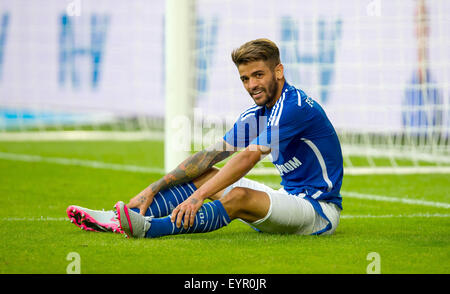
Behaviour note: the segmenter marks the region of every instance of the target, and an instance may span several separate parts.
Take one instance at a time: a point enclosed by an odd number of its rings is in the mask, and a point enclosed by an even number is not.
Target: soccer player
[[[286,82],[278,48],[273,42],[267,39],[258,39],[246,43],[232,52],[232,59],[235,64],[244,87],[249,93],[255,104],[240,115],[234,125],[217,145],[196,153],[184,160],[179,166],[159,180],[151,184],[126,204],[120,201],[115,206],[117,221],[113,224],[107,221],[113,212],[99,212],[72,206],[68,208],[69,217],[78,225],[93,230],[118,230],[130,237],[152,238],[176,234],[210,232],[225,226],[235,219],[240,219],[258,231],[268,233],[315,235],[332,234],[338,225],[342,203],[340,192],[343,176],[343,162],[340,144],[336,132],[321,106],[301,90]],[[247,179],[245,175],[264,157],[269,155],[280,173],[282,189],[274,190],[261,183]],[[221,169],[215,168],[215,164],[235,154]],[[103,221],[95,220],[105,215]]]

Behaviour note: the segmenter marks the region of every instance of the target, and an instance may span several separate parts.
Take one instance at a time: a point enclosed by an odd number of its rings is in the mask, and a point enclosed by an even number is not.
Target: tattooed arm
[[[153,198],[158,192],[180,184],[186,183],[199,177],[217,163],[232,155],[237,149],[228,144],[224,140],[211,147],[196,153],[184,160],[180,165],[160,179],[150,185],[141,192],[138,195],[131,199],[127,206],[131,208],[139,208],[143,216],[153,200]]]
[[[178,227],[180,227],[184,218],[184,228],[186,229],[194,224],[195,215],[200,208],[206,198],[224,189],[246,175],[265,155],[269,154],[271,150],[269,147],[260,145],[250,145],[244,150],[229,160],[218,172],[202,185],[188,198],[184,202],[180,204],[172,211],[171,220]]]

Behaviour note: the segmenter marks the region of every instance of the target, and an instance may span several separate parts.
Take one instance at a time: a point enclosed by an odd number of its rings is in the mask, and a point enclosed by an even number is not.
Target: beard
[[[273,75],[273,77],[271,81],[267,86],[268,87],[259,87],[254,89],[250,92],[249,93],[256,105],[261,106],[263,106],[269,104],[275,100],[276,98],[275,96],[278,91],[278,84],[276,80],[275,75]],[[254,93],[258,93],[259,92],[260,92],[266,95],[265,96],[258,99],[253,98]]]

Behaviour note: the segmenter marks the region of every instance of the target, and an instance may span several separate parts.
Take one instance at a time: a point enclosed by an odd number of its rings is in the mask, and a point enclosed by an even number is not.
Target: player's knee
[[[262,218],[266,215],[270,206],[270,199],[266,192],[257,191],[247,188],[239,187],[235,187],[227,194],[220,200],[225,208],[228,214],[231,219],[239,218],[247,221],[252,222]]]
[[[234,187],[228,194],[229,198],[231,198],[231,200],[237,204],[242,204],[246,200],[248,193],[247,189],[246,188],[238,187]]]
[[[247,204],[248,198],[248,192],[246,188],[239,187],[235,187],[227,194],[222,198],[223,205],[225,206],[229,214],[236,215],[243,210],[244,210]]]

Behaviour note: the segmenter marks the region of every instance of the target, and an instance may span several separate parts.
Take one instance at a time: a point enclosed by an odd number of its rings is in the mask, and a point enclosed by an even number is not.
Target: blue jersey
[[[286,192],[295,195],[302,195],[311,202],[318,213],[328,220],[317,201],[333,202],[342,210],[342,199],[340,193],[343,176],[343,161],[340,143],[334,128],[320,105],[301,90],[294,87],[285,82],[281,96],[272,108],[256,105],[248,109],[241,114],[232,128],[223,136],[226,142],[236,147],[246,147],[253,144],[271,147],[272,162],[278,170],[282,179],[281,184]]]

